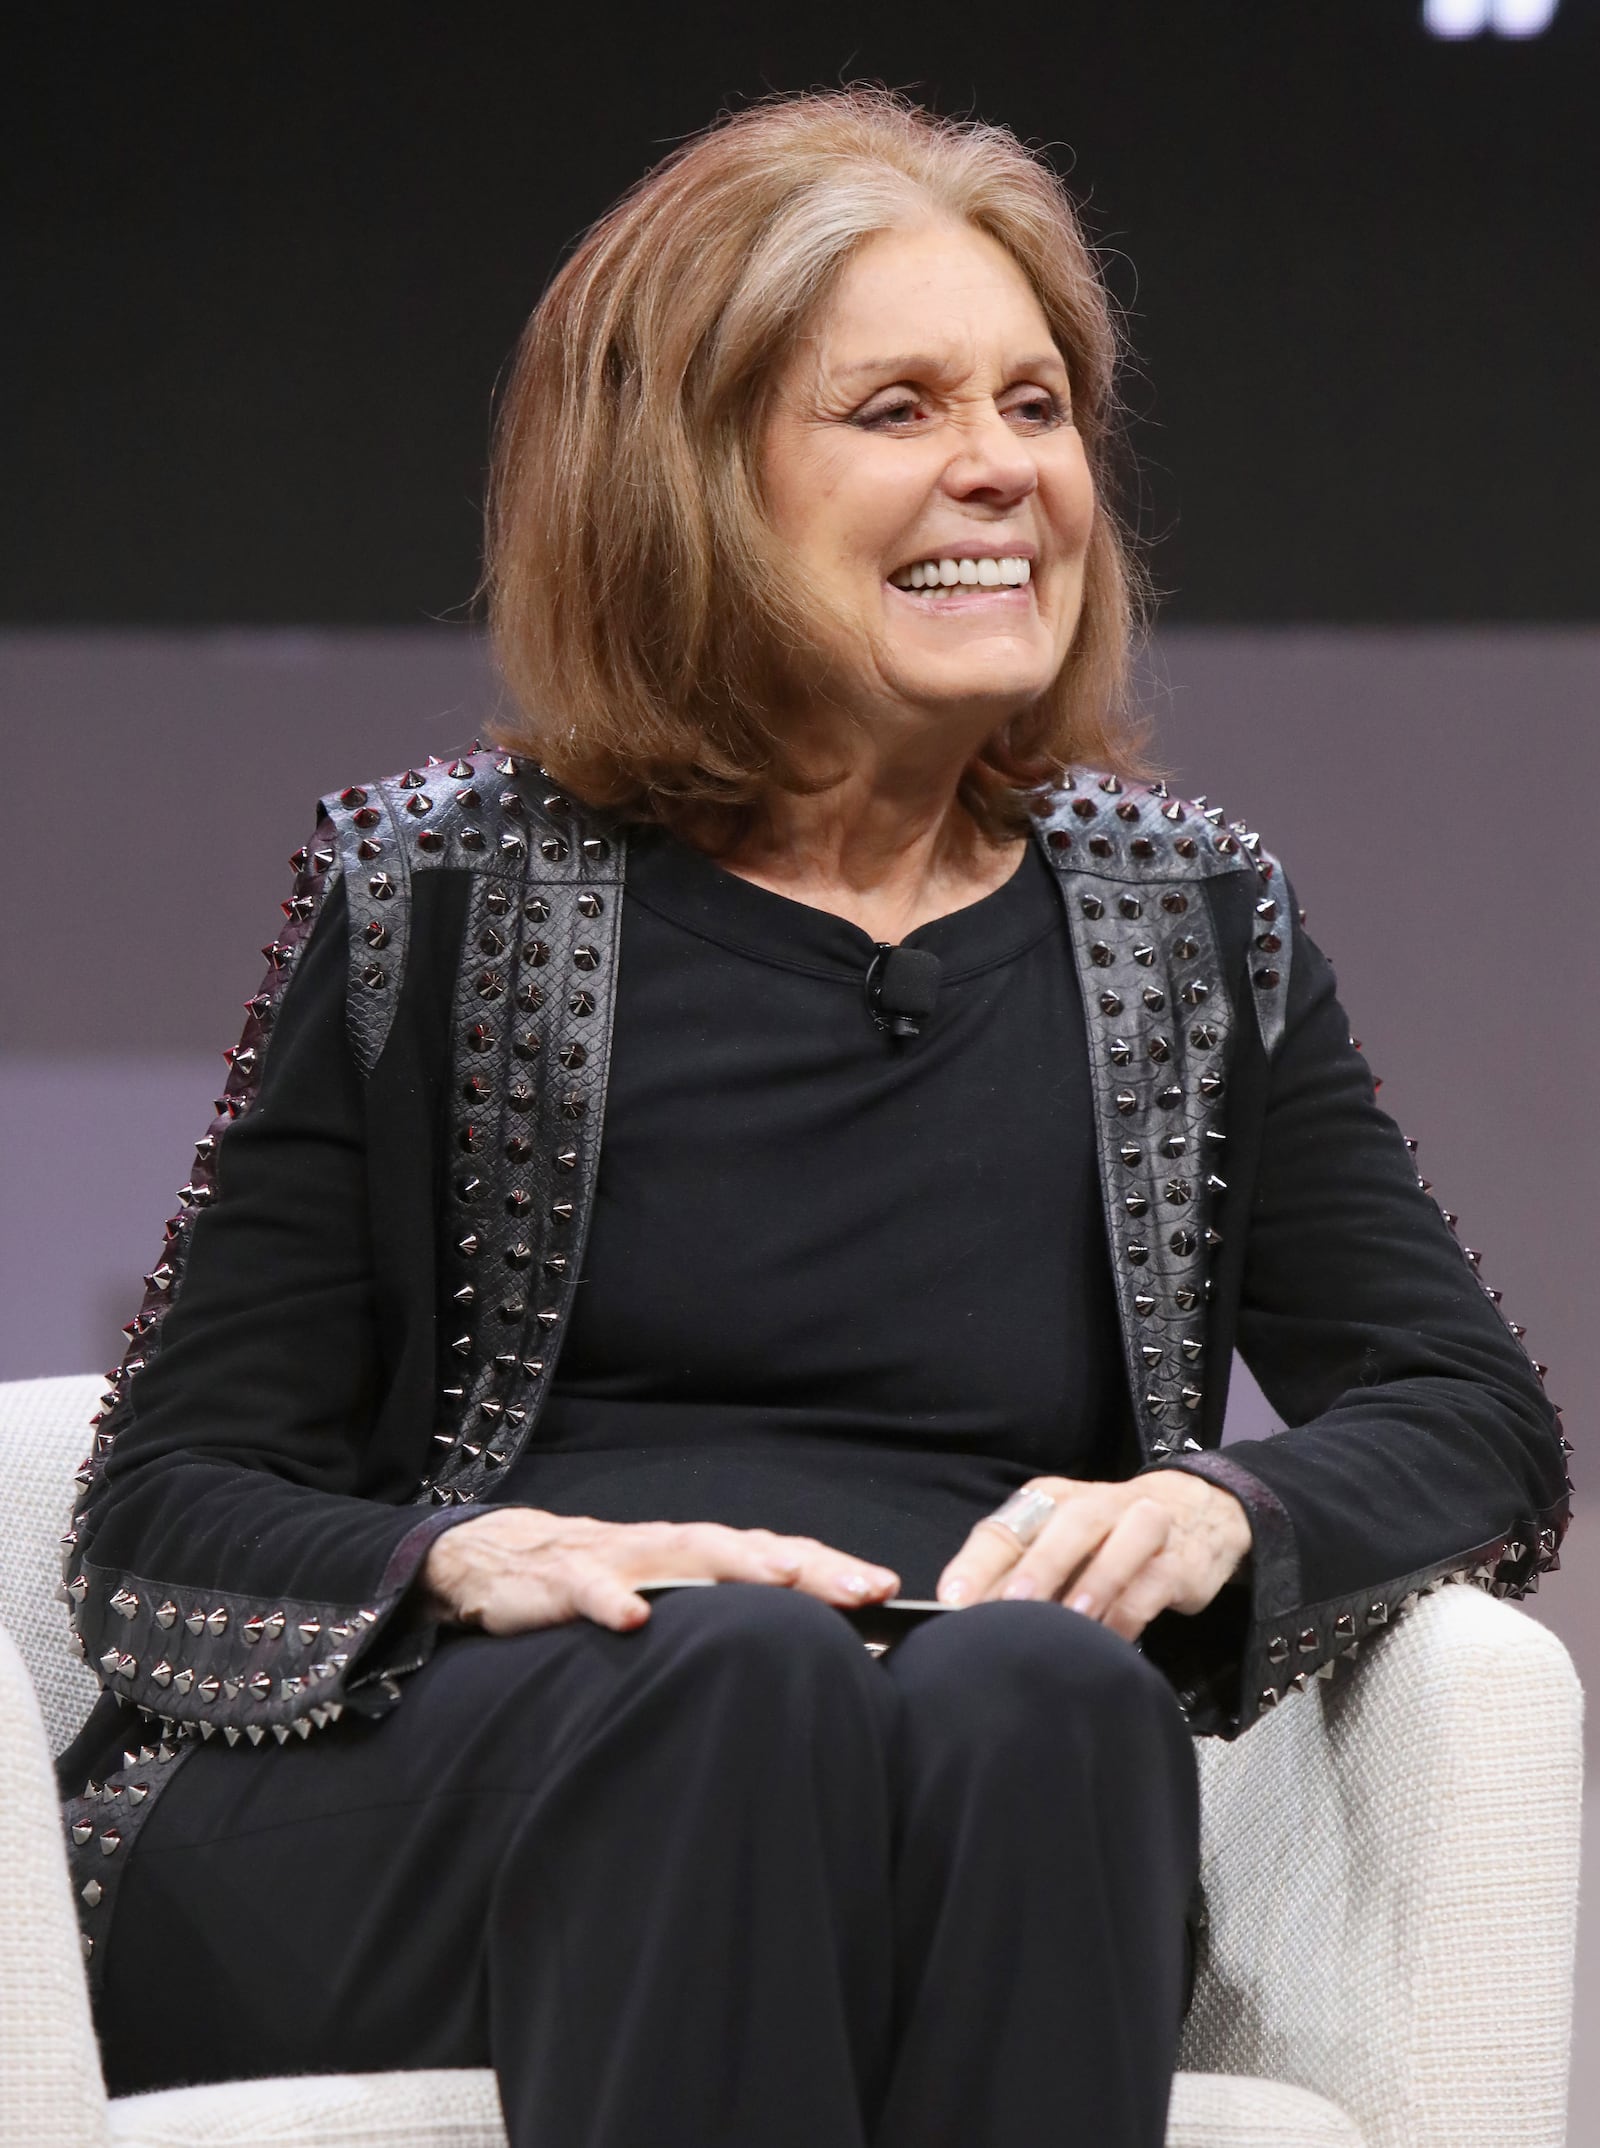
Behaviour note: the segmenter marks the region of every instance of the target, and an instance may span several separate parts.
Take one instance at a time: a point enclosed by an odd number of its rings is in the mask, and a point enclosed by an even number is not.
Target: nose
[[[963,429],[962,446],[946,468],[945,487],[953,498],[1006,510],[1030,496],[1038,487],[1038,467],[1030,440],[1015,433],[1001,412],[991,405],[986,411],[974,413]]]

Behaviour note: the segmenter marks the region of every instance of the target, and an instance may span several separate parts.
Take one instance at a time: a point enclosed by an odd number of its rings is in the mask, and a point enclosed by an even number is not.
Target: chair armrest
[[[1430,1595],[1363,1653],[1349,1679],[1292,1697],[1233,1745],[1202,1741],[1203,1878],[1210,1913],[1180,2064],[1193,2071],[1258,2074],[1310,2088],[1352,2112],[1371,2148],[1561,2148],[1564,2138],[1575,1946],[1582,1783],[1582,1693],[1570,1657],[1555,1636],[1509,1604],[1466,1585]]]
[[[18,1648],[5,1628],[0,1626],[0,2148],[107,2148],[107,2104],[81,1960],[78,1928],[69,1886],[60,1810],[38,1703]]]

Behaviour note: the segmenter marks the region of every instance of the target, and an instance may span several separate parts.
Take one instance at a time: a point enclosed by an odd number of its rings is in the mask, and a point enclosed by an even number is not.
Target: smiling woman
[[[1136,777],[1126,677],[1141,588],[1111,504],[1115,338],[1109,306],[1059,182],[1009,135],[859,89],[762,105],[686,144],[595,228],[537,306],[500,426],[489,560],[496,636],[517,698],[500,740],[326,799],[227,1085],[139,1314],[67,1543],[66,1595],[105,1694],[61,1770],[108,2078],[118,2090],[232,2074],[493,2064],[513,2148],[1000,2148],[1035,2138],[1159,2148],[1192,1968],[1199,1819],[1192,1733],[1236,1737],[1447,1578],[1518,1591],[1555,1561],[1568,1495],[1556,1420],[1386,1118],[1281,867],[1246,830]],[[1235,1346],[1292,1431],[1218,1452]]]
[[[1118,510],[1124,451],[1116,386],[1120,329],[1069,197],[1053,172],[1002,128],[940,120],[888,94],[858,88],[840,96],[767,101],[684,146],[603,217],[555,280],[530,322],[503,404],[490,522],[489,585],[497,644],[522,712],[502,733],[590,799],[658,816],[716,846],[778,788],[826,773],[813,712],[854,702],[864,662],[894,680],[899,659],[919,663],[885,591],[892,574],[925,560],[965,558],[1021,556],[1037,569],[1034,603],[971,644],[963,666],[989,711],[963,784],[967,805],[994,832],[1026,824],[1025,793],[1073,758],[1128,774],[1139,766],[1129,662],[1149,612],[1149,588]],[[941,698],[961,689],[936,656],[930,682]],[[826,528],[806,511],[826,492]]]

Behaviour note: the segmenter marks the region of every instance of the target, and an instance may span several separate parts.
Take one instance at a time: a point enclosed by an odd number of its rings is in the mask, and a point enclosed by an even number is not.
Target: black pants
[[[1186,1910],[1198,1858],[1198,1795],[1191,1739],[1169,1686],[1133,1647],[1053,1604],[986,1604],[929,1621],[875,1662],[844,1618],[819,1602],[775,1588],[725,1584],[660,1598],[646,1627],[620,1636],[584,1623],[508,1639],[462,1635],[445,1641],[390,1716],[277,1747],[207,1745],[188,1759],[148,1820],[122,1885],[98,2023],[112,2092],[243,2075],[493,2065],[513,2148],[1014,2148],[1020,2143],[1160,2148],[1186,1993]]]

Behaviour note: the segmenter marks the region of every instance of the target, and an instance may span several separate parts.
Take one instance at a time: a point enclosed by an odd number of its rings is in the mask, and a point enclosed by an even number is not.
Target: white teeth
[[[1026,557],[1009,556],[998,558],[964,559],[946,558],[918,562],[895,573],[891,579],[896,586],[909,589],[962,586],[997,587],[1022,587],[1031,582],[1031,563]]]

